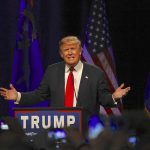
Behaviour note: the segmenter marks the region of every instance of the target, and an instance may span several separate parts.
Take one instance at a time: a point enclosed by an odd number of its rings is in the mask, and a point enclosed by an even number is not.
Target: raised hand
[[[4,99],[8,100],[12,100],[16,101],[17,99],[18,94],[17,93],[16,89],[14,88],[12,84],[10,84],[10,89],[2,88],[0,88],[0,95],[4,97]]]
[[[131,89],[131,87],[128,87],[124,88],[124,83],[122,83],[115,91],[112,95],[115,100],[119,99],[125,96]]]

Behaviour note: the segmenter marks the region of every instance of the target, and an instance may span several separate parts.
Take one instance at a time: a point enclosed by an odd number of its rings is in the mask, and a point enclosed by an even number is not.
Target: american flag
[[[115,73],[115,63],[112,49],[111,44],[110,35],[109,33],[108,22],[106,14],[105,0],[93,0],[91,6],[91,8],[89,16],[89,21],[88,19],[86,34],[83,49],[83,58],[84,58],[86,62],[97,65],[98,66],[105,72],[110,88],[111,92],[113,92],[118,86]],[[120,115],[121,114],[121,110],[120,107],[114,108],[105,108],[102,106],[100,106],[100,113],[106,115],[112,114],[116,115]]]

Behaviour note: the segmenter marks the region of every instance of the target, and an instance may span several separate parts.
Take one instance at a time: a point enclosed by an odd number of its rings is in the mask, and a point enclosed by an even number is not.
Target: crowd
[[[118,117],[114,116],[107,117],[101,116],[94,116],[90,119],[89,124],[89,128],[87,132],[87,137],[83,136],[81,132],[74,128],[54,129],[50,129],[44,130],[35,136],[31,137],[26,136],[23,131],[17,123],[16,119],[8,117],[2,119],[9,125],[9,129],[1,130],[0,135],[0,150],[53,150],[57,149],[64,150],[146,150],[150,149],[150,145],[149,141],[150,137],[150,120],[146,113],[140,111],[136,112],[127,112]]]

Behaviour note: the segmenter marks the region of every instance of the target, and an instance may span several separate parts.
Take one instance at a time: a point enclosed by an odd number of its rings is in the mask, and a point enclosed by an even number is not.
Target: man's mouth
[[[74,60],[74,57],[68,57],[68,60]]]

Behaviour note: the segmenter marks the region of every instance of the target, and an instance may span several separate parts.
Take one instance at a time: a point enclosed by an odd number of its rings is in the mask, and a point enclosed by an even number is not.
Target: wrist
[[[16,102],[18,98],[18,92],[16,91],[14,99],[15,103]]]
[[[112,94],[112,98],[114,102],[115,105],[117,105],[117,100],[114,94]]]

